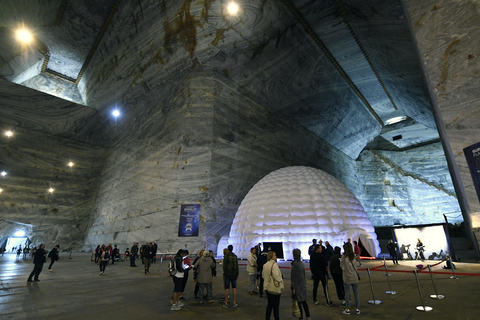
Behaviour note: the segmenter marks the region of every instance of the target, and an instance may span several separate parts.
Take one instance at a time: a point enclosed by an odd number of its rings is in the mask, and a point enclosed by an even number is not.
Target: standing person
[[[361,253],[361,249],[357,242],[358,241],[353,241],[354,247],[354,251],[355,257],[358,263],[359,263],[359,267],[362,267],[361,258],[360,260]]]
[[[189,252],[188,250],[184,250],[185,256],[184,254],[183,261],[184,275],[182,285],[182,289],[181,294],[179,297],[179,299],[183,301],[185,298],[183,296],[184,291],[188,280],[189,272],[192,266],[190,260],[188,256]]]
[[[112,265],[114,264],[115,260],[115,259],[119,259],[119,248],[118,250],[117,245],[114,245],[114,247],[112,251]]]
[[[334,248],[330,245],[329,241],[326,241],[325,244],[325,251],[324,255],[327,262],[328,265],[330,261],[330,260],[334,253]]]
[[[345,306],[345,292],[343,280],[342,270],[340,266],[341,252],[341,248],[337,246],[336,246],[334,250],[334,253],[330,259],[330,272],[334,281],[336,289],[338,299],[341,301],[341,306]]]
[[[156,257],[158,249],[158,245],[154,242],[150,243],[152,244],[152,249],[153,259],[153,263],[156,263]]]
[[[151,264],[152,256],[152,250],[151,243],[146,243],[143,248],[142,253],[142,258],[144,262],[144,268],[145,276],[148,272],[149,274],[149,269]]]
[[[279,320],[279,308],[281,292],[281,289],[283,289],[283,280],[281,272],[276,261],[277,257],[275,252],[271,251],[267,255],[267,263],[263,267],[262,276],[265,281],[265,289],[268,301],[266,311],[266,319],[269,320],[271,315],[273,309],[274,319]]]
[[[355,260],[355,255],[352,248],[351,244],[344,244],[344,253],[340,261],[340,266],[343,272],[343,278],[345,294],[346,306],[342,313],[346,314],[350,314],[350,307],[351,303],[350,298],[350,286],[352,287],[355,299],[356,309],[355,314],[361,314],[359,309],[360,305],[359,293],[358,289],[359,285],[358,282],[359,278],[358,273],[354,264],[353,263],[354,258]]]
[[[107,266],[110,259],[110,253],[107,247],[101,249],[100,264],[100,271],[99,275],[101,275],[105,273],[106,266]]]
[[[101,252],[100,249],[101,249],[100,245],[97,245],[96,249],[95,250],[95,261],[94,259],[95,264],[97,264],[99,260]]]
[[[180,302],[180,296],[182,293],[182,286],[184,274],[183,262],[183,258],[185,254],[184,250],[180,249],[177,253],[174,258],[174,262],[176,271],[175,275],[173,277],[174,286],[174,290],[172,298],[172,305],[170,310],[177,311],[181,309],[184,304]]]
[[[49,252],[48,256],[51,260],[51,262],[49,266],[48,271],[52,272],[52,266],[54,263],[54,262],[59,260],[59,245],[57,245]]]
[[[257,266],[257,258],[255,254],[255,247],[250,248],[250,255],[248,256],[246,269],[249,275],[249,294],[251,295],[255,294],[256,286]]]
[[[267,256],[267,252],[263,251],[257,257],[257,269],[259,281],[259,296],[260,298],[263,297],[264,285],[264,280],[262,276],[263,268],[268,259]]]
[[[292,294],[298,302],[300,311],[300,319],[303,319],[303,309],[305,312],[306,320],[310,320],[310,315],[309,308],[307,302],[307,291],[306,286],[305,267],[301,259],[301,251],[298,249],[293,249],[293,259],[291,273],[291,284]]]
[[[316,306],[320,303],[317,299],[317,292],[320,281],[322,284],[324,293],[326,300],[326,306],[329,306],[333,304],[329,297],[328,284],[328,278],[327,263],[323,254],[323,247],[317,244],[315,248],[315,252],[312,254],[310,264],[311,271],[313,274],[313,299]]]
[[[131,248],[130,263],[130,267],[137,267],[135,263],[136,257],[138,253],[138,242],[134,242],[134,244]]]
[[[34,259],[33,261],[34,265],[34,269],[33,270],[29,276],[27,282],[32,282],[32,277],[34,277],[34,281],[40,281],[39,276],[43,268],[43,264],[47,261],[45,256],[46,252],[44,249],[46,244],[42,243],[39,248],[40,249],[37,249],[34,255]]]
[[[259,256],[258,255],[262,252],[261,246],[261,243],[258,243],[255,247],[255,255]]]
[[[203,257],[205,250],[203,249],[197,253],[197,257],[194,259],[193,264],[193,279],[195,283],[194,293],[194,297],[196,298],[200,298],[198,296],[199,288],[199,284],[197,280],[198,276],[197,268],[195,267],[198,260]]]
[[[238,260],[237,256],[233,252],[233,246],[229,245],[227,248],[227,252],[224,257],[223,262],[224,283],[225,293],[225,301],[223,307],[228,309],[228,300],[230,285],[231,283],[233,294],[233,303],[232,307],[235,308],[238,306],[236,300],[237,294],[236,285],[239,273],[238,264]]]
[[[212,283],[213,279],[212,275],[212,271],[216,266],[215,262],[211,259],[208,251],[202,249],[202,256],[194,263],[194,267],[197,273],[197,282],[199,286],[199,290],[198,295],[199,303],[203,303],[203,299],[205,291],[206,290],[207,299],[209,303],[214,303],[212,292]]]
[[[398,250],[396,242],[393,242],[393,239],[390,239],[388,244],[387,245],[387,249],[389,252],[391,258],[394,265],[397,264],[398,266],[398,261],[397,250]]]
[[[315,247],[317,244],[317,239],[312,239],[312,244],[313,245],[309,246],[308,251],[309,257],[310,255],[310,258],[315,251]]]
[[[416,245],[417,253],[416,260],[419,256],[422,262],[423,260],[424,262],[425,258],[424,254],[425,248],[420,238],[418,238],[418,241]]]

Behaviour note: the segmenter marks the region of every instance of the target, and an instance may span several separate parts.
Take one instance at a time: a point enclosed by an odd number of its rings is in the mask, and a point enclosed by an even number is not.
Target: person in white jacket
[[[270,251],[267,255],[268,262],[263,266],[262,276],[264,279],[264,286],[266,293],[268,301],[266,312],[266,319],[270,319],[271,314],[273,310],[275,320],[279,320],[279,306],[280,302],[281,290],[284,288],[282,275],[277,263],[276,262],[276,252]]]
[[[254,248],[256,247],[252,247],[250,251],[251,252],[247,260],[247,266],[246,268],[249,275],[249,294],[251,295],[256,294],[255,290],[256,288],[256,284],[257,264],[257,258],[255,254],[256,249]]]

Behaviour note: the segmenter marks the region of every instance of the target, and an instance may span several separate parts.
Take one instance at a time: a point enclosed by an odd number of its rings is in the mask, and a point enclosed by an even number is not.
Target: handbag
[[[292,302],[292,316],[294,316],[296,318],[301,318],[301,314],[298,302],[296,299],[293,299]]]
[[[352,262],[352,260],[349,260],[351,263],[357,275],[358,280],[361,280],[360,276],[358,272]]]
[[[275,263],[275,261],[272,265],[270,276],[270,279],[268,289],[268,293],[275,295],[279,295],[281,294],[281,290],[283,287],[283,280],[281,281],[276,281],[273,277],[273,266]],[[273,286],[271,285],[272,283],[273,285]]]

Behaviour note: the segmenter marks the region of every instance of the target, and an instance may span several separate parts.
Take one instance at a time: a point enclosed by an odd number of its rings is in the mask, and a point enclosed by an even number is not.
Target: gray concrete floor
[[[97,265],[90,261],[90,254],[74,253],[71,260],[67,254],[61,254],[60,260],[53,265],[53,272],[47,272],[48,264],[45,265],[39,282],[27,283],[27,278],[33,267],[32,260],[16,260],[15,254],[6,254],[0,258],[0,319],[91,319],[99,317],[117,319],[220,319],[265,319],[266,298],[247,295],[248,275],[242,266],[238,284],[238,308],[223,309],[220,300],[223,294],[221,277],[215,278],[213,285],[215,304],[200,304],[193,299],[194,282],[190,279],[187,285],[185,296],[187,300],[181,311],[170,311],[169,301],[173,286],[172,280],[167,276],[166,270],[167,264],[152,264],[150,275],[145,275],[141,263],[137,263],[138,268],[130,268],[128,262],[120,262],[108,266],[105,275],[100,276]],[[420,274],[419,279],[423,298],[427,306],[434,307],[432,312],[417,311],[416,306],[422,305],[414,275],[412,271],[419,262],[410,261],[391,268],[391,288],[399,293],[391,296],[384,292],[390,289],[384,271],[371,271],[375,298],[383,302],[378,305],[368,304],[373,297],[366,270],[359,271],[362,278],[360,285],[361,315],[343,315],[337,299],[333,281],[329,280],[329,287],[335,306],[315,305],[311,302],[312,281],[308,280],[307,286],[312,319],[343,319],[347,318],[384,319],[478,319],[480,315],[479,297],[480,276],[460,275],[458,280],[449,278],[452,274],[445,270],[446,274],[434,274],[434,280],[439,294],[446,295],[444,300],[433,300],[428,296],[434,293],[429,274]],[[290,290],[285,290],[281,298],[280,318],[292,320],[291,311]],[[459,273],[480,273],[480,265],[475,263],[456,263]],[[290,285],[290,277],[289,262],[281,262],[286,288]],[[366,261],[363,266],[371,268],[382,264],[382,261]],[[325,299],[320,284],[319,293],[319,300],[323,303]],[[441,268],[444,264],[432,268],[435,271],[444,272]],[[407,271],[402,273],[394,271]]]

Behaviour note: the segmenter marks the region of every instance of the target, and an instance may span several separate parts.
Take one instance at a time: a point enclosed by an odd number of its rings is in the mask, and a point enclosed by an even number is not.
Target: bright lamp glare
[[[69,167],[73,167],[74,165],[74,164],[71,160],[68,164]]]
[[[1,189],[0,187],[0,193],[4,192],[3,191],[2,187]]]
[[[238,4],[232,1],[228,4],[227,9],[228,13],[233,16],[233,15],[237,15],[239,8]]]
[[[51,193],[52,193],[56,190],[53,188],[49,188],[48,192],[49,191]]]
[[[4,177],[8,174],[7,173],[6,171],[2,171],[0,174],[3,178]]]
[[[13,132],[9,130],[5,132],[5,135],[8,137],[12,137],[13,136]]]
[[[118,109],[115,109],[112,113],[112,114],[115,118],[120,116],[120,113]]]
[[[32,33],[29,30],[25,29],[20,29],[16,31],[16,34],[17,40],[26,44],[31,43],[33,39]]]
[[[23,237],[25,234],[25,232],[21,230],[19,231],[17,231],[13,234],[17,237]]]

